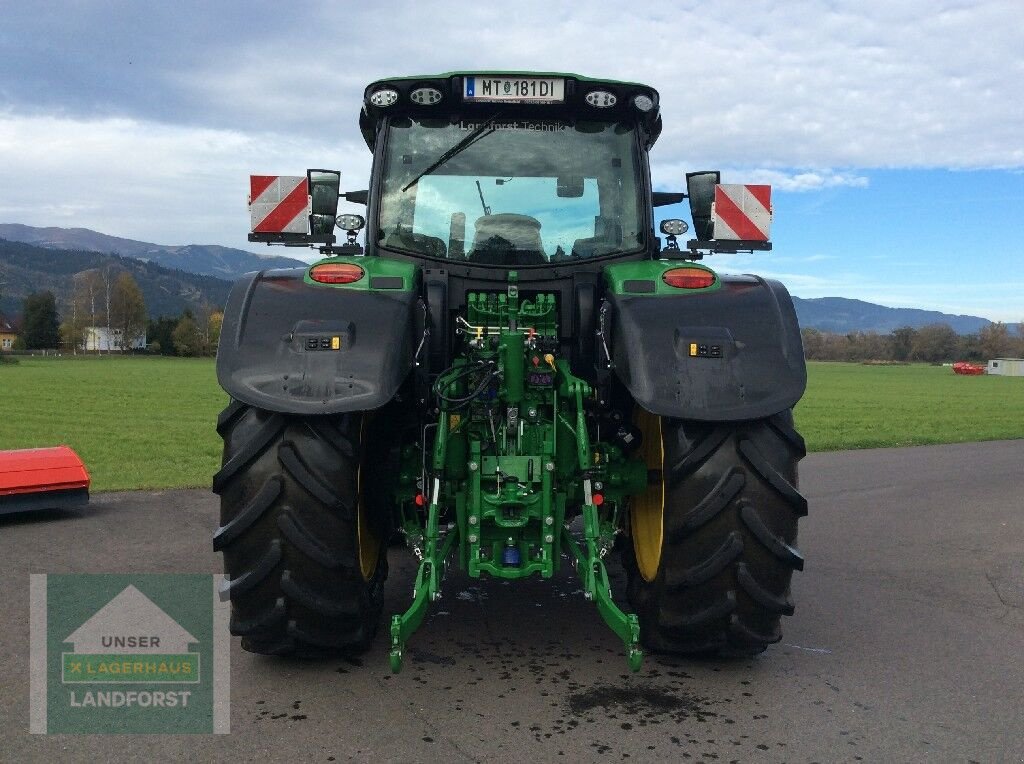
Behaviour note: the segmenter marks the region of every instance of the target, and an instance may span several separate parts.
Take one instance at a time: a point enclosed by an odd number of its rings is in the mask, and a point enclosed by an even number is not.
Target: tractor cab
[[[425,79],[382,80],[367,87],[360,124],[366,141],[375,153],[374,181],[379,191],[372,202],[366,249],[474,265],[525,268],[646,253],[653,241],[646,152],[661,130],[657,91],[641,85],[588,80],[571,75],[496,76],[455,74]]]

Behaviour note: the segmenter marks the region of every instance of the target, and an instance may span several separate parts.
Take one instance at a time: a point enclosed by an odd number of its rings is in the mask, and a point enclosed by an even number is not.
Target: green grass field
[[[82,359],[21,358],[19,365],[0,365],[0,383],[4,392],[4,409],[0,425],[0,449],[69,444],[79,453],[91,474],[95,490],[208,486],[220,459],[220,442],[214,428],[218,412],[226,405],[227,397],[217,384],[212,359],[106,357]]]
[[[139,488],[207,487],[220,459],[220,441],[214,429],[217,414],[228,400],[216,383],[212,359],[134,358],[105,357],[82,359],[22,358],[18,365],[0,365],[4,409],[0,424],[0,448],[25,448],[67,443],[79,452],[92,474],[94,490],[119,490]],[[948,368],[921,366],[867,366],[837,363],[810,363],[808,392],[796,409],[796,421],[811,450],[900,446],[1024,437],[1024,378],[959,377]]]
[[[968,377],[954,374],[951,368],[917,364],[906,366],[870,366],[846,363],[810,362],[808,366],[808,389],[795,411],[796,425],[805,437],[809,450],[818,451],[1024,438],[1024,379],[995,376]]]

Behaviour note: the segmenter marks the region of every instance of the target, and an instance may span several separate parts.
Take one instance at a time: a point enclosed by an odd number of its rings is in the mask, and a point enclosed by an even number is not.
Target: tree
[[[1016,331],[1016,335],[1011,346],[1012,350],[1011,350],[1013,357],[1020,358],[1024,358],[1024,320],[1017,323]]]
[[[90,301],[87,294],[86,281],[88,277],[88,272],[73,274],[72,279],[72,286],[64,312],[65,320],[61,327],[61,334],[65,347],[70,347],[73,353],[77,355],[78,347],[85,347],[85,331],[91,316],[90,311]]]
[[[917,333],[915,329],[909,326],[903,326],[892,331],[890,335],[890,353],[892,360],[899,361],[907,361],[910,359],[914,341]]]
[[[172,339],[177,355],[186,356],[193,356],[200,355],[203,350],[203,339],[198,326],[191,314],[186,312],[178,322],[172,333]]]
[[[120,333],[120,352],[131,349],[132,343],[140,334],[144,334],[146,327],[146,313],[144,300],[140,288],[129,272],[121,272],[111,290],[109,323]]]
[[[194,311],[187,311],[190,316],[195,320],[197,328],[201,338],[202,346],[199,354],[205,354],[209,341],[209,318],[213,309],[209,304],[203,302],[198,305]]]
[[[23,327],[22,332],[26,349],[45,349],[58,347],[60,338],[59,331],[59,323],[54,294],[48,291],[33,293],[26,297],[23,304]]]
[[[88,350],[87,327],[97,328],[105,319],[102,310],[102,278],[98,271],[90,270],[73,275],[74,285],[69,313],[71,314],[69,335],[76,338]],[[99,338],[93,329],[92,338],[94,345],[94,350],[99,351]]]
[[[63,348],[72,350],[73,354],[77,354],[78,345],[81,344],[81,334],[78,330],[73,319],[69,319],[60,324],[59,328],[60,346]]]
[[[77,352],[82,336],[81,325],[79,321],[78,304],[74,290],[74,278],[72,284],[72,292],[69,300],[70,316],[61,326],[61,339],[65,347],[70,346],[73,354],[77,356]]]
[[[888,357],[887,340],[875,332],[854,331],[845,335],[844,360],[864,361],[869,360],[884,360]]]
[[[209,351],[215,353],[219,343],[219,339],[223,322],[223,312],[218,310],[210,314],[208,321],[208,335]]]
[[[161,317],[148,322],[147,335],[150,340],[150,348],[151,352],[167,355],[175,355],[175,347],[172,336],[178,322],[177,318]]]
[[[1013,344],[1007,325],[1000,322],[996,322],[983,327],[979,334],[979,340],[982,358],[986,360],[1008,356]]]
[[[805,357],[810,360],[821,360],[823,356],[824,340],[823,333],[817,329],[808,327],[801,330],[801,334]]]
[[[105,309],[104,313],[106,321],[107,353],[111,351],[111,346],[113,338],[113,334],[111,330],[111,294],[112,290],[111,269],[109,265],[102,271],[101,277],[103,285],[105,298]]]
[[[936,363],[952,360],[958,348],[958,339],[956,333],[949,325],[941,323],[927,325],[918,330],[913,342],[911,355],[914,360]]]
[[[960,335],[958,338],[956,354],[957,360],[973,361],[974,362],[984,360],[980,342],[979,335],[975,334]]]

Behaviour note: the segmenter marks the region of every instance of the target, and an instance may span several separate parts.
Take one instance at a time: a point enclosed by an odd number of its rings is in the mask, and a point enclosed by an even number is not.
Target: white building
[[[989,360],[986,372],[991,375],[1016,376],[1024,376],[1024,359],[1006,358]]]
[[[117,328],[111,329],[109,335],[106,327],[85,327],[84,332],[84,347],[85,351],[106,352],[120,352],[122,348],[132,350],[144,350],[147,345],[145,331],[141,332],[126,345],[122,344],[122,330]]]

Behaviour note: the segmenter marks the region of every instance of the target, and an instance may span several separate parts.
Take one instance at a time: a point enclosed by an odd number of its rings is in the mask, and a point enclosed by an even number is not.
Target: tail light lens
[[[663,274],[662,279],[666,284],[675,288],[686,289],[700,289],[712,286],[716,280],[716,275],[711,271],[695,267],[681,267],[668,270]]]
[[[313,266],[309,272],[309,278],[316,282],[326,284],[349,284],[359,281],[365,274],[364,268],[350,263],[322,263]]]

